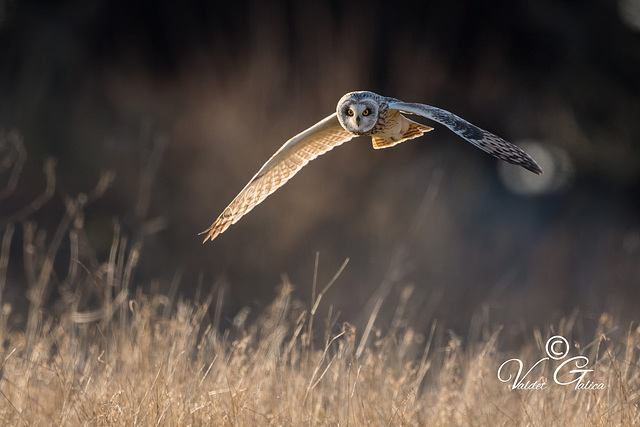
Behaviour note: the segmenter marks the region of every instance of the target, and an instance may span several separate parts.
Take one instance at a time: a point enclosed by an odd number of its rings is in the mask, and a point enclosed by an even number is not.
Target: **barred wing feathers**
[[[428,119],[433,120],[447,127],[455,133],[482,150],[495,157],[506,162],[520,166],[536,174],[541,174],[542,170],[538,164],[523,150],[511,143],[491,133],[476,126],[448,111],[435,107],[418,103],[407,103],[395,100],[389,103],[389,108],[398,110],[402,112],[419,115]]]
[[[352,139],[355,135],[346,130],[339,124],[336,112],[286,142],[263,166],[210,227],[199,234],[206,234],[204,242],[214,239],[288,181],[292,177],[311,160]]]

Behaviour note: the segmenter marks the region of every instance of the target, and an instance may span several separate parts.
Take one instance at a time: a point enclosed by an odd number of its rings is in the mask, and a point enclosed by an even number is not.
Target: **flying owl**
[[[205,241],[214,239],[285,183],[310,161],[357,136],[372,136],[373,149],[383,149],[420,136],[434,129],[408,119],[404,114],[415,114],[442,124],[475,146],[499,159],[522,167],[537,174],[541,174],[542,170],[528,154],[518,147],[491,133],[480,128],[445,110],[431,106],[418,103],[408,103],[367,91],[349,92],[339,100],[336,112],[287,141],[262,167],[210,227],[199,234],[206,234]]]

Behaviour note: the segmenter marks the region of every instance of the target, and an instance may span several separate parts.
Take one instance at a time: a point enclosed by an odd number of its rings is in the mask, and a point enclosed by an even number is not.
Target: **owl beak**
[[[359,115],[357,118],[356,116],[356,123],[359,127],[361,119]]]

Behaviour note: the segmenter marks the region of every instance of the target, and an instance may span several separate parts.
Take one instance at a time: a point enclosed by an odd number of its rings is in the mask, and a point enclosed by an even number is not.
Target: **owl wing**
[[[352,139],[355,135],[344,129],[340,124],[336,112],[286,142],[263,166],[210,227],[201,233],[206,235],[203,243],[209,239],[212,240],[227,229],[231,225],[237,222],[243,216],[283,185],[311,160]]]
[[[455,133],[482,150],[499,159],[509,163],[521,166],[526,169],[537,174],[541,174],[543,172],[539,165],[524,151],[518,147],[495,135],[472,124],[450,112],[442,109],[431,106],[418,103],[407,103],[396,100],[394,100],[389,103],[389,108],[398,110],[402,112],[419,115],[437,122],[447,127]]]

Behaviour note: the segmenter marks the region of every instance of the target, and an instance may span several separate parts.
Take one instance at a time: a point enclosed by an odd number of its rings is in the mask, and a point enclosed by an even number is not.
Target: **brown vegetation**
[[[376,324],[375,309],[362,332],[330,311],[324,323],[315,316],[325,293],[343,269],[316,294],[315,278],[312,284],[314,296],[311,308],[297,300],[292,286],[285,280],[272,304],[253,322],[248,322],[246,309],[239,312],[228,329],[219,325],[223,294],[219,287],[193,302],[175,298],[175,288],[167,295],[137,291],[132,279],[143,246],[142,239],[129,241],[116,224],[111,250],[107,259],[91,265],[80,260],[93,258],[83,230],[83,207],[99,196],[110,181],[107,174],[92,193],[65,199],[66,212],[51,239],[20,215],[4,226],[0,262],[0,289],[4,288],[15,221],[22,220],[24,264],[30,302],[25,329],[18,330],[8,326],[15,309],[8,302],[0,305],[0,424],[5,425],[518,425],[633,425],[640,422],[639,391],[640,329],[635,323],[618,329],[614,318],[605,314],[600,317],[591,343],[572,339],[577,324],[575,315],[544,332],[534,331],[527,343],[517,348],[503,348],[500,343],[504,329],[477,320],[478,339],[465,342],[433,321],[426,335],[420,333],[426,326],[411,323],[413,287],[403,290],[392,322],[385,328]],[[551,385],[553,372],[546,367],[532,372],[530,379],[551,383],[545,390],[529,391],[514,390],[496,377],[499,366],[510,358],[521,358],[526,370],[544,355],[546,336],[561,334],[574,344],[571,354],[588,356],[592,381],[605,384],[604,390],[574,390],[574,386]],[[55,284],[63,297],[55,314],[46,309],[46,296]],[[57,267],[63,239],[69,242],[68,266]],[[99,301],[92,310],[84,299],[89,292]]]

